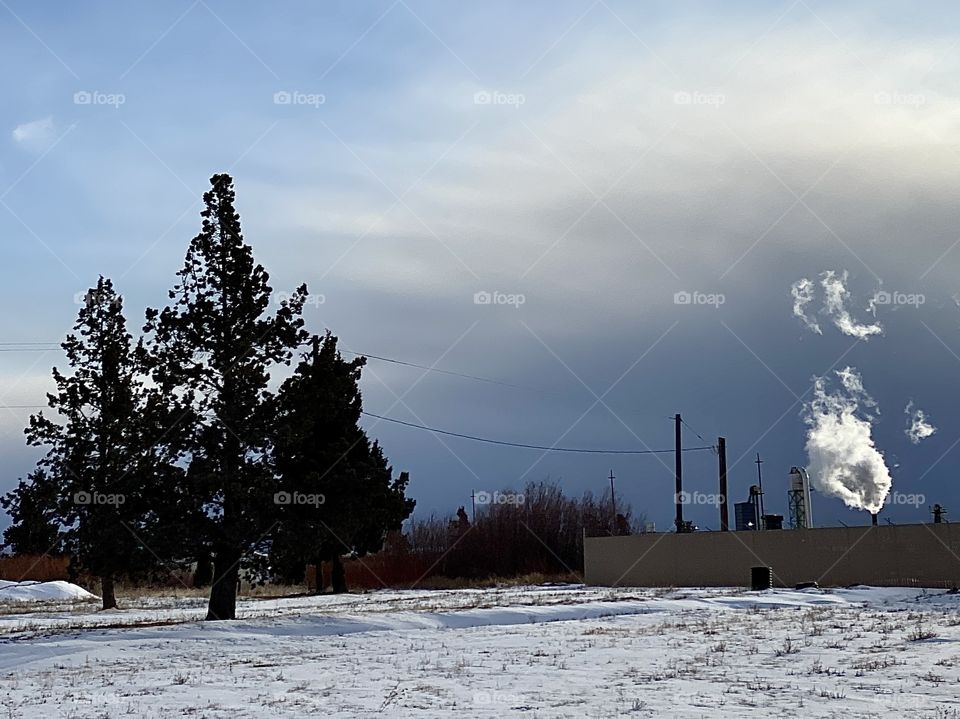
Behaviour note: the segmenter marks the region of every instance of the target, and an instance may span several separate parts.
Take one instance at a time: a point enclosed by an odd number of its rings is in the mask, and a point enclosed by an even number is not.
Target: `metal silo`
[[[790,471],[790,482],[788,494],[789,526],[794,529],[812,528],[813,524],[810,483],[808,474],[803,467],[792,467]]]

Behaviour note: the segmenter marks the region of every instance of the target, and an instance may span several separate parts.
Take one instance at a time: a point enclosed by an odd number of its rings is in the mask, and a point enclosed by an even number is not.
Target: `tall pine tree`
[[[207,547],[215,564],[207,615],[208,620],[235,619],[237,585],[241,560],[266,540],[276,523],[275,495],[276,483],[269,453],[272,405],[267,389],[271,367],[289,362],[293,351],[306,337],[301,316],[307,288],[301,287],[272,314],[268,313],[272,292],[266,270],[254,261],[251,248],[243,240],[231,176],[221,173],[211,178],[211,189],[205,193],[202,230],[190,243],[178,282],[168,295],[172,303],[161,311],[148,309],[146,327],[152,375],[158,387],[174,401],[190,406],[192,431],[182,441],[190,463],[182,494],[193,503],[191,526],[185,541]]]
[[[30,444],[49,448],[27,494],[46,504],[46,512],[63,526],[63,548],[70,554],[73,571],[86,571],[100,577],[103,609],[115,607],[114,579],[119,575],[134,576],[155,566],[154,554],[146,545],[150,530],[151,507],[156,501],[151,469],[149,432],[146,425],[145,394],[122,309],[122,301],[109,280],[101,277],[96,287],[88,291],[74,329],[61,344],[72,372],[68,375],[52,369],[57,392],[48,394],[48,405],[58,416],[57,422],[41,413],[32,416],[26,434]],[[18,510],[25,510],[21,490]]]

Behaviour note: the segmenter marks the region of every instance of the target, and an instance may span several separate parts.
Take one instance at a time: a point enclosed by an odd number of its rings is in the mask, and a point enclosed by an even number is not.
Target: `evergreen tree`
[[[52,375],[58,391],[48,395],[48,405],[59,417],[57,422],[40,413],[31,417],[26,433],[29,444],[50,448],[40,464],[42,471],[34,472],[32,488],[19,491],[17,507],[22,516],[25,496],[42,503],[46,515],[63,526],[63,549],[71,555],[72,572],[86,571],[100,577],[103,609],[115,607],[114,580],[120,574],[131,576],[154,566],[154,556],[145,544],[154,497],[144,394],[130,335],[126,329],[120,296],[116,294],[110,281],[101,277],[96,287],[87,294],[74,328],[62,345],[73,374],[67,376],[54,367]]]
[[[16,488],[6,495],[0,498],[0,506],[11,517],[12,523],[3,532],[3,545],[17,554],[28,555],[62,554],[62,541],[60,525],[55,508],[58,502],[58,491],[55,483],[50,480],[41,468],[29,474],[26,480],[19,480]]]
[[[172,304],[161,311],[148,309],[145,330],[150,335],[149,352],[152,378],[171,402],[190,407],[189,433],[178,440],[190,464],[181,492],[191,507],[183,513],[190,521],[183,538],[186,544],[208,549],[214,565],[207,619],[234,619],[240,561],[264,541],[276,522],[275,477],[270,461],[268,441],[272,406],[267,389],[270,369],[290,361],[292,350],[305,339],[301,314],[307,287],[301,286],[273,315],[268,314],[272,291],[266,270],[254,261],[252,250],[243,240],[231,176],[221,174],[211,177],[211,188],[204,196],[202,231],[191,241],[177,285],[168,293]]]
[[[333,562],[332,581],[334,592],[347,591],[341,556],[361,556],[381,549],[387,531],[399,528],[412,511],[415,503],[404,496],[409,477],[404,472],[396,480],[378,442],[371,442],[359,424],[363,402],[358,384],[365,361],[363,357],[346,362],[337,351],[337,339],[328,332],[325,337],[312,338],[312,349],[278,391],[274,454],[281,485],[282,519],[271,562],[286,568],[313,563],[320,577],[323,560]]]

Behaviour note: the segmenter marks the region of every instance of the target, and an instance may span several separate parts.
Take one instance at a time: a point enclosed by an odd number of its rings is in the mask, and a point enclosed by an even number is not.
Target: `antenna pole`
[[[613,522],[612,529],[615,534],[617,530],[617,515],[614,484],[615,477],[612,468],[609,475],[611,495],[611,501]]]
[[[679,413],[675,415],[675,493],[676,515],[675,520],[676,530],[679,534],[684,531],[683,510],[682,494],[683,490],[682,485],[682,457],[681,416]]]

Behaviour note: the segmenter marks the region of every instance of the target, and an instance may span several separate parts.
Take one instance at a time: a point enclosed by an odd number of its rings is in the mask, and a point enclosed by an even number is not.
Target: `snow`
[[[62,600],[96,599],[95,595],[76,585],[65,581],[35,582],[26,581],[22,582],[16,582],[0,580],[0,604],[11,602]]]
[[[0,715],[40,717],[168,716],[233,717],[353,717],[379,713],[392,717],[442,717],[457,713],[470,717],[845,717],[959,717],[960,709],[960,595],[938,590],[857,587],[837,590],[621,589],[546,586],[454,591],[388,590],[366,594],[241,601],[237,622],[203,623],[203,599],[147,597],[120,611],[100,612],[88,601],[6,611],[0,618]]]

